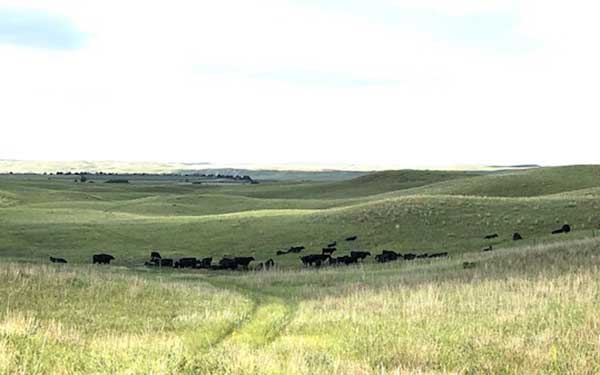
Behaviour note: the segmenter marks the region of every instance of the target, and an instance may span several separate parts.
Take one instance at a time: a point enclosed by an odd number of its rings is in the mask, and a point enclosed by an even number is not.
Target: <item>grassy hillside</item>
[[[600,372],[600,357],[597,341],[600,278],[596,271],[600,264],[600,242],[596,239],[486,253],[467,254],[446,260],[324,269],[320,271],[283,271],[222,274],[155,272],[136,272],[111,267],[32,265],[0,263],[0,374],[103,374],[126,373],[185,374],[371,374],[428,373],[587,374]],[[475,268],[463,270],[462,261],[474,262]]]
[[[94,183],[76,183],[71,176],[0,175],[0,374],[400,374],[590,374],[600,372],[600,353],[598,349],[600,260],[600,166],[577,166],[481,174],[461,172],[405,171],[380,172],[341,182],[264,182],[257,185],[196,185],[175,177],[152,178],[131,176],[130,184],[107,184],[97,177]],[[376,264],[371,257],[358,266],[303,269],[297,255],[275,256],[276,251],[294,245],[306,245],[306,253],[315,253],[332,240],[338,240],[338,256],[353,250],[416,252],[449,251],[450,258]],[[153,249],[171,257],[194,256],[254,255],[258,261],[274,258],[278,266],[272,271],[231,272],[198,270],[149,269],[141,266]],[[117,258],[111,266],[90,266],[91,254],[108,251]],[[568,222],[574,230],[569,234],[551,235],[551,231]],[[50,255],[68,258],[68,265],[48,265]],[[517,230],[525,239],[515,243],[510,236]],[[351,234],[360,236],[355,243],[342,240]],[[497,239],[484,240],[485,234],[498,233]],[[490,244],[496,251],[480,252]]]
[[[490,174],[469,179],[454,180],[426,186],[420,189],[404,192],[408,194],[441,194],[510,197],[528,197],[564,193],[583,189],[596,188],[600,186],[600,166],[594,165],[580,166],[556,167],[530,169],[522,171],[513,171]]]
[[[104,250],[117,256],[117,264],[130,266],[143,263],[149,251],[156,249],[172,256],[193,256],[252,255],[259,259],[272,258],[276,251],[297,244],[305,245],[309,252],[319,252],[324,245],[334,240],[340,241],[339,254],[358,249],[380,250],[388,247],[402,252],[415,251],[421,252],[446,251],[457,253],[477,250],[490,244],[501,247],[512,246],[512,232],[521,232],[527,244],[594,235],[600,224],[600,200],[579,190],[551,195],[531,196],[531,190],[525,189],[522,197],[483,197],[477,195],[438,195],[431,193],[442,185],[465,188],[475,186],[469,181],[480,181],[480,192],[494,185],[489,181],[522,179],[533,174],[535,184],[544,176],[554,176],[561,168],[535,171],[468,177],[461,173],[399,172],[378,173],[342,183],[266,184],[227,187],[182,185],[175,181],[156,184],[146,182],[123,185],[75,183],[69,180],[38,177],[5,176],[0,178],[3,207],[0,211],[0,257],[45,261],[49,255],[62,256],[76,262],[88,262],[93,253]],[[592,167],[574,167],[566,173],[573,179],[560,188],[545,189],[544,193],[570,187],[578,189],[593,183]],[[571,224],[575,232],[564,236],[552,236],[549,232],[565,223]],[[276,257],[279,264],[286,266],[299,266],[297,256]],[[359,235],[359,240],[352,244],[339,240],[351,235]],[[482,239],[488,233],[499,233],[500,237],[492,242]],[[336,199],[323,198],[332,187],[337,187]],[[273,198],[293,193],[302,197],[293,199]],[[522,186],[517,184],[510,192],[515,193]],[[429,182],[424,188],[411,188]],[[448,182],[436,183],[441,179],[452,179]],[[312,197],[311,190],[322,192]],[[420,195],[406,195],[420,191]]]

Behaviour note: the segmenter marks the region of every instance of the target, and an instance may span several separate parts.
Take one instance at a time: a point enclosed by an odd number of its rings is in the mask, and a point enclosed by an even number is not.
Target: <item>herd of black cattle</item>
[[[187,257],[176,260],[162,257],[159,252],[153,251],[150,255],[150,260],[145,262],[145,266],[152,267],[189,268],[198,269],[221,270],[248,270],[251,262],[255,261],[255,257],[223,257],[217,264],[213,264],[213,257],[201,258]],[[321,254],[311,254],[299,257],[304,266],[312,266],[319,267],[325,264],[332,266],[358,264],[372,254],[368,251],[350,251],[349,255],[334,257],[333,255],[337,250],[337,241],[333,241],[321,250]],[[410,253],[401,254],[392,250],[382,250],[381,254],[375,255],[375,260],[380,263],[384,263],[401,260],[409,261],[414,259],[437,258],[449,257],[447,252],[425,253],[418,254]],[[115,259],[111,254],[93,254],[92,264],[108,264]],[[277,256],[288,254],[298,254],[305,250],[305,246],[292,246],[288,250],[275,252]],[[268,259],[267,261],[259,263],[252,269],[256,270],[267,270],[272,268],[276,265],[273,259]],[[551,234],[571,233],[571,225],[565,224],[561,228],[554,230]],[[52,263],[68,263],[64,258],[49,257]],[[524,240],[520,233],[515,232],[512,237],[513,241]],[[495,233],[483,237],[487,240],[498,238],[499,234]],[[356,240],[358,236],[345,237],[345,241],[352,242]],[[485,252],[494,250],[491,244],[481,250]]]

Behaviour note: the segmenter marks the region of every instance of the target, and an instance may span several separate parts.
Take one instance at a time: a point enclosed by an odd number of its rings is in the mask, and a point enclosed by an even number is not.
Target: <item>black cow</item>
[[[220,267],[216,269],[227,269],[236,270],[238,266],[238,264],[236,260],[235,259],[227,258],[223,258],[219,261],[219,265]],[[212,266],[211,269],[213,268]]]
[[[354,241],[359,237],[355,235],[355,236],[348,237],[344,240],[349,241]]]
[[[429,255],[429,258],[435,258],[448,257],[448,252],[439,252],[441,253],[436,253]]]
[[[492,251],[493,249],[492,245],[490,245],[487,247],[482,249],[483,253],[484,252]]]
[[[174,262],[173,259],[163,258],[161,258],[160,261],[160,266],[163,267],[173,267]]]
[[[276,253],[276,255],[284,255],[288,253],[290,251],[286,251],[278,250]]]
[[[354,258],[350,256],[346,255],[347,256],[342,256],[337,258],[337,263],[340,264],[351,265],[349,264],[357,263],[358,259],[359,258]]]
[[[333,242],[328,244],[327,247],[327,248],[331,248],[336,247],[337,243],[337,241],[335,241]]]
[[[494,233],[495,234],[487,235],[483,238],[488,239],[493,239],[498,237],[498,234]]]
[[[367,251],[352,251],[350,254],[351,257],[356,259],[359,260],[364,260],[367,256],[371,256],[371,253]]]
[[[403,255],[403,259],[408,261],[413,260],[417,257],[417,255],[412,253],[408,253]]]
[[[198,260],[194,257],[189,257],[185,258],[181,258],[178,262],[175,263],[175,267],[178,268],[195,268],[197,261]]]
[[[102,254],[97,254],[93,255],[93,264],[110,264],[111,261],[115,259],[112,255],[101,253]]]
[[[65,259],[61,258],[59,258],[49,257],[49,260],[53,263],[62,263],[66,264],[68,262]]]
[[[337,265],[338,263],[338,259],[336,258],[330,257],[328,261],[329,263],[329,265]]]
[[[152,253],[151,251],[151,258],[152,260],[156,259],[160,259],[162,258],[159,252],[157,252],[153,251]]]
[[[512,237],[513,241],[518,241],[523,239],[523,237],[517,232],[515,232]]]
[[[571,228],[569,224],[565,224],[559,229],[552,231],[552,234],[569,233],[571,230]]]
[[[430,257],[428,253],[422,253],[424,254],[420,254],[415,257],[418,259],[424,259]]]
[[[253,257],[235,257],[234,259],[237,264],[237,265],[242,266],[243,269],[247,270],[248,268],[249,263],[255,260],[255,258]]]
[[[336,251],[336,249],[337,248],[333,247],[322,248],[322,254],[326,254],[329,255],[334,254],[332,253]]]
[[[273,260],[274,259],[270,259],[263,263],[264,262],[262,262],[257,265],[256,270],[260,271],[261,270],[268,270],[273,267],[274,267],[275,264]]]
[[[310,255],[304,256],[300,258],[303,264],[306,265],[314,265],[318,267],[329,258],[329,255],[317,254],[314,254]]]
[[[212,257],[207,257],[209,258],[203,258],[202,260],[198,260],[196,264],[196,266],[197,268],[208,269],[211,267],[212,261]]]
[[[289,252],[294,253],[299,253],[306,248],[303,246],[293,246],[288,250],[288,254]]]
[[[387,250],[383,250],[381,254],[375,256],[376,261],[382,263],[384,263],[397,260],[399,258],[399,254],[395,253],[397,252]]]

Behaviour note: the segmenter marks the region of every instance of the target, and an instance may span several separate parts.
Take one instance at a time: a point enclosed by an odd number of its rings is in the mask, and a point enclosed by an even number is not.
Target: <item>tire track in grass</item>
[[[290,323],[296,310],[295,305],[285,301],[283,298],[256,291],[256,290],[226,283],[215,280],[206,281],[217,288],[227,289],[235,291],[244,295],[249,299],[254,302],[254,306],[247,318],[241,321],[225,334],[218,341],[214,342],[213,346],[228,344],[239,345],[246,345],[254,348],[264,346],[276,340]]]

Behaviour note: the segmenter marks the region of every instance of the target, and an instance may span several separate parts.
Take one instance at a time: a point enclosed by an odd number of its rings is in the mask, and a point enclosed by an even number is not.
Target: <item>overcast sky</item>
[[[596,1],[490,0],[258,0],[176,1],[0,0],[0,159],[169,161],[268,164],[293,162],[395,165],[510,164],[522,163],[561,164],[600,162],[600,21],[600,5]]]

